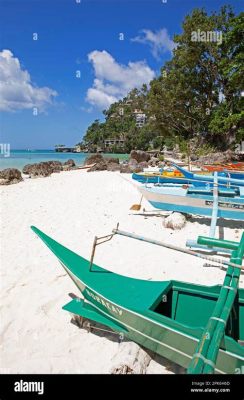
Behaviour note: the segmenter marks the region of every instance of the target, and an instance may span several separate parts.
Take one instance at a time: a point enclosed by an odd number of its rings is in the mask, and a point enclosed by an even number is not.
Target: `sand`
[[[89,259],[94,237],[109,234],[119,221],[121,229],[160,240],[171,242],[184,247],[186,238],[196,239],[199,234],[208,236],[209,226],[209,219],[197,217],[191,219],[181,231],[174,231],[163,227],[161,216],[142,216],[129,210],[131,204],[139,202],[140,196],[129,176],[111,172],[96,172],[92,173],[76,170],[53,175],[47,178],[27,179],[21,183],[0,188],[1,202],[1,256],[0,279],[1,284],[0,297],[0,373],[109,373],[113,365],[113,361],[120,348],[117,338],[111,335],[90,333],[70,323],[70,315],[60,308],[70,300],[68,293],[79,294],[78,290],[62,268],[57,260],[30,229],[30,225],[34,225],[75,252]],[[213,266],[206,266],[203,260],[155,246],[116,235],[112,241],[98,247],[95,257],[96,263],[112,271],[129,276],[143,279],[158,280],[174,279],[209,285],[222,284],[226,271]],[[178,366],[161,357],[156,356],[149,364],[146,373],[175,373],[182,372]],[[220,221],[220,232],[225,239],[239,240],[244,226],[241,222]],[[148,202],[143,200],[142,206],[151,211]],[[240,287],[244,286],[243,274],[240,281]]]

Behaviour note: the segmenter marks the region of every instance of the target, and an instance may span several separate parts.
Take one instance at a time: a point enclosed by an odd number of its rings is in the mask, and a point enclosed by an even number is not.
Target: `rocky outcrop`
[[[119,164],[119,158],[115,158],[111,157],[112,158],[105,158],[105,161],[108,163],[106,164],[114,163]]]
[[[149,161],[148,164],[151,166],[156,166],[158,164],[159,160],[157,157],[152,156]]]
[[[39,163],[29,164],[25,166],[24,165],[23,172],[24,174],[28,174],[30,178],[41,177],[45,177],[50,176],[53,171],[53,169],[49,162],[43,162]]]
[[[100,161],[90,168],[89,168],[87,172],[102,171],[107,170],[108,166],[106,162],[104,161]]]
[[[63,171],[68,171],[75,168],[76,165],[73,159],[70,159],[65,162],[64,163],[62,167]]]
[[[132,150],[130,154],[130,159],[134,159],[139,163],[144,161],[148,162],[150,159],[150,154],[147,153],[147,152],[139,150]]]
[[[134,165],[129,164],[125,164],[121,166],[120,172],[123,173],[135,173],[142,172],[143,170],[143,169],[138,163]]]
[[[92,154],[92,155],[87,157],[85,160],[84,165],[88,165],[96,163],[99,163],[103,161],[103,162],[105,161],[103,156],[101,154],[97,153],[96,154]]]
[[[65,163],[64,161],[64,165],[66,165],[70,167],[71,168],[75,167],[76,165],[73,159],[71,159],[67,160]]]
[[[222,152],[210,153],[210,154],[203,156],[199,157],[197,161],[200,165],[207,164],[215,164],[219,163],[222,164],[240,160],[240,156],[241,155],[237,154],[231,150],[226,150],[228,151]]]
[[[107,164],[107,170],[110,171],[120,171],[121,169],[121,168],[120,164],[111,162]]]
[[[19,182],[23,180],[21,173],[18,169],[12,168],[8,168],[1,171],[0,172],[0,185],[5,185],[14,184]]]
[[[59,172],[63,170],[63,166],[61,162],[59,161],[49,161],[47,162],[54,173]]]
[[[186,218],[183,214],[176,212],[174,212],[164,219],[163,223],[164,227],[173,229],[174,230],[179,230],[183,228],[185,226],[186,222]]]
[[[96,164],[90,168],[89,168],[88,172],[98,171],[102,171],[106,170],[111,171],[120,171],[121,167],[120,163],[119,162],[119,158],[105,158],[100,154],[94,154],[86,159],[85,161],[85,165]]]
[[[43,177],[52,175],[50,174],[59,172],[63,170],[63,166],[61,162],[57,161],[47,161],[45,162],[30,164],[25,165],[22,172],[25,174],[29,175],[31,177],[36,177],[41,176]]]

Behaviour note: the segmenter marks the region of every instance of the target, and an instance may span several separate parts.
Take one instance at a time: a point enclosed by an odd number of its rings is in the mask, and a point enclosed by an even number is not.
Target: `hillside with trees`
[[[95,152],[99,146],[104,151],[104,144],[110,139],[121,139],[121,145],[108,145],[107,150],[113,152],[128,152],[132,149],[148,150],[153,149],[160,149],[165,145],[172,148],[176,143],[184,150],[190,141],[194,142],[196,148],[200,146],[210,149],[225,150],[229,148],[233,148],[244,139],[243,85],[244,45],[243,35],[244,29],[244,12],[236,16],[230,6],[223,6],[219,13],[208,14],[202,9],[196,9],[182,21],[182,34],[174,36],[175,47],[172,58],[162,66],[160,75],[150,82],[149,88],[145,85],[140,89],[134,89],[123,99],[111,105],[108,109],[103,111],[105,122],[95,120],[88,128],[81,143],[81,147]],[[221,41],[192,41],[192,32],[221,32]]]

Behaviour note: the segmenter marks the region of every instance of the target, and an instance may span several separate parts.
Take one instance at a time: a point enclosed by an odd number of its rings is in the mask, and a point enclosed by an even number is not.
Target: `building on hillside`
[[[125,142],[125,141],[122,137],[120,138],[109,138],[104,140],[104,145],[105,149],[108,149],[114,146],[119,147],[123,147]]]
[[[134,116],[136,120],[136,126],[139,128],[143,127],[146,121],[146,114],[140,109],[135,109],[133,112]]]

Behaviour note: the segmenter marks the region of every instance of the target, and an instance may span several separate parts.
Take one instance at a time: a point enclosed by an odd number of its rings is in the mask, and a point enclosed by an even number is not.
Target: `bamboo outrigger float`
[[[83,295],[84,299],[75,298],[62,308],[81,317],[102,324],[124,336],[184,367],[191,373],[213,372],[220,373],[235,373],[237,369],[241,370],[244,363],[244,349],[242,345],[244,340],[244,289],[238,289],[238,284],[244,250],[244,233],[240,243],[214,239],[215,247],[225,247],[233,251],[227,271],[223,286],[205,286],[171,280],[154,282],[130,278],[113,273],[96,265],[81,257],[57,242],[35,227],[31,228],[39,236],[59,260],[66,271]],[[198,237],[199,244],[213,245],[211,238]],[[112,234],[107,236],[108,240],[115,234],[123,234],[117,228]],[[134,237],[136,239],[143,240],[146,238]]]

